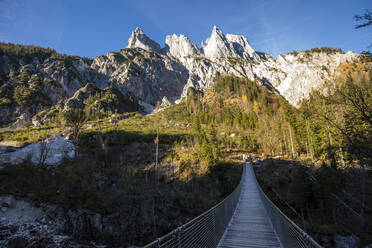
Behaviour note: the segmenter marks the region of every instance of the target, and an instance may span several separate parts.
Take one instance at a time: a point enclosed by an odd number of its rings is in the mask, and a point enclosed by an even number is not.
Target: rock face
[[[335,69],[342,63],[352,62],[358,55],[352,52],[344,53],[338,50],[326,51],[320,50],[282,55],[275,59],[269,55],[257,52],[251,47],[247,39],[243,35],[225,34],[215,26],[212,31],[211,35],[199,48],[184,35],[170,35],[166,37],[165,47],[160,50],[160,45],[150,39],[139,28],[134,31],[129,39],[127,48],[115,54],[111,53],[95,58],[91,67],[100,74],[105,75],[107,80],[118,84],[122,91],[128,90],[134,92],[142,102],[153,105],[160,101],[165,96],[173,103],[177,99],[186,96],[187,91],[190,87],[200,90],[204,90],[212,85],[214,77],[219,75],[228,74],[251,79],[260,79],[264,85],[274,88],[292,104],[298,106],[303,99],[307,98],[312,90],[321,88],[326,82],[332,79]]]
[[[50,206],[37,207],[29,201],[16,199],[12,196],[0,196],[0,247],[71,247],[82,247],[74,242],[70,236],[63,233],[64,225],[60,218],[54,218],[60,216],[62,212],[61,209],[54,208]]]
[[[211,59],[233,57],[237,57],[245,59],[253,60],[259,58],[256,53],[249,44],[247,39],[243,36],[230,34],[224,35],[221,30],[214,26],[211,36],[202,45],[202,50],[205,57]]]
[[[72,209],[66,210],[55,205],[39,204],[26,199],[17,199],[12,196],[0,196],[0,247],[20,247],[24,248],[45,247],[54,247],[59,248],[72,247],[76,248],[99,247],[122,247],[122,243],[135,243],[133,235],[137,230],[132,228],[137,224],[129,218],[130,214],[125,212],[109,215],[105,215],[85,209]],[[151,223],[151,219],[144,221],[143,231],[151,233],[152,229],[148,227]],[[152,216],[146,210],[142,210],[140,205],[141,214]],[[84,244],[79,244],[77,240],[82,240]],[[102,243],[107,245],[98,245]]]
[[[77,108],[81,109],[84,108],[84,100],[85,100],[99,92],[99,88],[95,87],[93,84],[89,83],[83,87],[75,92],[73,96],[66,101],[64,109]]]
[[[293,105],[298,106],[302,100],[307,98],[312,90],[319,89],[327,82],[331,80],[337,67],[343,63],[351,62],[356,59],[358,55],[352,52],[344,53],[336,49],[329,51],[320,49],[306,52],[288,54],[283,56],[280,54],[276,60],[269,55],[254,51],[245,36],[230,34],[224,35],[222,31],[215,26],[212,31],[211,35],[199,48],[183,35],[178,36],[174,34],[166,37],[165,47],[158,54],[162,60],[168,64],[172,61],[173,65],[178,64],[177,68],[184,67],[184,70],[179,71],[179,77],[171,80],[178,85],[184,85],[181,97],[186,96],[188,88],[192,87],[199,90],[203,90],[211,86],[214,77],[218,75],[229,74],[241,77],[246,77],[252,80],[259,79],[269,87],[273,87]],[[157,46],[149,45],[143,46],[141,42],[141,45],[135,46],[130,46],[141,52],[138,48],[143,48],[149,51],[159,50]],[[177,94],[171,95],[169,91],[167,96],[172,102],[177,98]],[[151,76],[154,80],[162,75],[155,72]],[[138,64],[138,67],[143,68],[144,64]],[[157,101],[163,96],[159,95]]]
[[[116,242],[120,244],[120,239],[123,234],[120,229],[125,224],[119,223],[116,216],[102,216],[101,214],[82,209],[70,210],[66,211],[59,207],[53,205],[41,204],[37,204],[26,199],[17,199],[12,196],[0,196],[0,247],[20,247],[24,248],[41,247],[54,247],[58,248],[71,247],[75,248],[98,247],[107,247],[98,245],[93,241],[82,244],[78,243],[74,240],[83,238],[93,240],[98,240],[110,237],[116,238]]]
[[[321,89],[325,84],[333,79],[333,75],[337,67],[343,63],[351,62],[357,58],[357,54],[348,51],[346,54],[339,52],[328,54],[324,52],[315,52],[311,53],[307,52],[301,52],[296,55],[290,54],[283,56],[280,55],[276,60],[269,59],[261,63],[253,69],[255,73],[258,77],[267,79],[286,100],[294,106],[298,106],[303,99],[307,99],[312,90]]]
[[[226,57],[230,56],[231,57],[235,55],[232,49],[231,50],[231,45],[227,40],[224,34],[215,25],[214,27],[211,35],[202,45],[202,50],[205,57],[213,59],[216,58]]]
[[[93,61],[91,67],[101,75],[104,75],[104,80],[100,79],[92,82],[104,85],[105,82],[110,82],[124,93],[130,91],[141,101],[155,106],[165,95],[170,101],[174,102],[181,94],[188,77],[188,70],[178,61],[173,58],[155,52],[151,50],[145,50],[141,48],[127,48],[115,53],[110,53],[106,55],[97,57]]]
[[[185,36],[181,34],[180,36],[174,34],[166,37],[164,52],[165,53],[169,56],[180,59],[186,57],[197,55],[200,55],[200,51],[198,47],[193,43]]]
[[[0,125],[4,125],[14,123],[11,127],[18,128],[20,124],[29,123],[32,116],[39,112],[44,110],[73,95],[79,89],[88,83],[91,79],[102,78],[93,70],[89,68],[92,60],[75,57],[64,56],[46,49],[0,43],[0,79],[2,82],[0,89],[0,116]],[[17,51],[18,48],[19,53],[14,53],[13,50]]]
[[[235,54],[235,56],[237,56],[241,57],[245,59],[258,59],[259,57],[250,45],[248,41],[244,36],[240,35],[227,34],[226,37],[226,38],[229,42],[230,43]]]
[[[136,97],[130,92],[123,93],[115,87],[111,86],[103,89],[100,89],[90,83],[88,83],[83,87],[75,92],[75,94],[70,98],[65,101],[64,111],[73,108],[77,108],[82,109],[88,107],[90,112],[98,112],[102,109],[105,111],[110,111],[114,113],[134,112],[140,110],[140,106]]]

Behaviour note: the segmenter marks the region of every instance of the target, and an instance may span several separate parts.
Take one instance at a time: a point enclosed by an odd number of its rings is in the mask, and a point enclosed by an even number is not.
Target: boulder
[[[27,160],[35,164],[40,164],[41,161],[45,165],[57,165],[61,163],[65,159],[71,159],[75,157],[75,147],[73,143],[66,138],[58,138],[54,140],[45,141],[33,144],[20,148],[15,151],[0,154],[0,163],[6,164],[10,164],[14,165],[19,164]],[[46,157],[40,159],[41,154]]]
[[[0,206],[7,208],[13,208],[15,205],[15,198],[12,196],[4,196],[0,197]]]

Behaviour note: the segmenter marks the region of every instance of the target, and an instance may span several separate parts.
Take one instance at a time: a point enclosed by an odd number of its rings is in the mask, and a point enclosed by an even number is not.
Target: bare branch
[[[39,160],[38,165],[43,166],[44,166],[49,154],[50,150],[50,145],[46,140],[45,142],[44,140],[39,143]]]
[[[366,9],[364,14],[360,15],[356,15],[354,16],[354,20],[358,22],[363,21],[367,21],[361,24],[358,24],[354,27],[357,29],[362,28],[367,26],[372,25],[372,13],[367,9]]]

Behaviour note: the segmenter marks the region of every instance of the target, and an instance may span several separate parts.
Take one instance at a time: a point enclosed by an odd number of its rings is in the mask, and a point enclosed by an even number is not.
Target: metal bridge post
[[[156,248],[160,248],[160,240],[162,239],[158,238],[157,239]]]
[[[183,229],[183,228],[181,225],[177,230],[177,236],[178,244],[178,248],[181,248],[182,246],[181,237]]]
[[[310,237],[306,232],[302,230],[303,238],[304,236],[304,241],[307,247],[311,247],[311,242]]]
[[[216,242],[216,235],[217,237],[216,233],[216,229],[215,218],[216,213],[214,208],[212,212],[213,215],[212,218],[213,231],[212,236],[213,234],[212,239],[215,244]]]
[[[179,228],[175,229],[172,231],[172,240],[178,240],[178,230]]]

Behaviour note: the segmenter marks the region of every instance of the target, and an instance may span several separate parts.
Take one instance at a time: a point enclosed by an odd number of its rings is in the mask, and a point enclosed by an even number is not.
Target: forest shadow
[[[372,240],[371,230],[372,230],[371,220],[372,208],[371,188],[367,188],[363,189],[363,179],[367,182],[372,182],[372,174],[368,170],[364,172],[360,169],[350,168],[340,168],[323,163],[321,166],[312,166],[296,161],[281,159],[267,159],[262,161],[260,165],[255,166],[255,172],[260,185],[269,198],[294,222],[308,233],[322,245],[326,245],[325,239],[333,241],[334,235],[358,235],[362,244],[369,244]]]
[[[234,190],[239,181],[241,173],[241,165],[233,163],[218,163],[211,165],[207,172],[203,174],[198,174],[193,171],[194,164],[179,164],[175,161],[161,161],[172,152],[172,144],[183,139],[185,135],[177,135],[161,134],[159,138],[159,168],[154,167],[154,163],[156,150],[154,141],[156,137],[155,133],[143,134],[139,132],[120,131],[93,132],[81,137],[80,144],[79,157],[73,160],[66,160],[60,165],[56,167],[47,167],[35,166],[28,162],[14,166],[8,166],[0,171],[0,194],[26,198],[40,204],[44,203],[56,205],[64,210],[66,214],[71,211],[84,215],[82,223],[77,229],[65,230],[79,240],[95,240],[113,247],[117,247],[124,244],[136,244],[143,245],[166,233],[197,216],[221,200]],[[94,226],[89,216],[96,216],[92,213],[98,213],[102,218],[108,221],[105,225],[109,226],[112,231],[103,231]],[[185,172],[189,177],[181,177]]]

